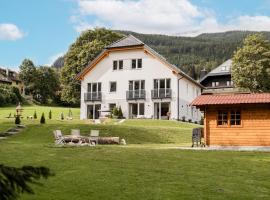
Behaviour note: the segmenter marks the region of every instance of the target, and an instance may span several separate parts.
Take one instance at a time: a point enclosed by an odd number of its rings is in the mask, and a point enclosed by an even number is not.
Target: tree
[[[40,124],[45,124],[45,117],[43,112],[40,120]]]
[[[52,119],[52,111],[50,109],[48,118],[51,119]]]
[[[34,84],[37,80],[36,74],[36,68],[33,62],[29,59],[24,59],[19,67],[20,69],[19,76],[20,78],[24,83],[26,87],[26,92],[32,93],[34,88]]]
[[[243,47],[238,49],[234,54],[233,58],[232,69],[232,78],[234,82],[237,87],[249,89],[250,91],[255,92],[269,91],[270,89],[270,52],[269,54],[270,49],[270,45],[269,41],[265,40],[262,34],[255,34],[247,36],[245,39]]]
[[[47,179],[49,176],[53,176],[53,175],[48,168],[44,167],[23,166],[22,168],[11,167],[3,165],[0,165],[0,199],[3,200],[14,200],[18,198],[20,193],[24,193],[25,192],[30,194],[34,194],[33,190],[32,189],[29,185],[28,183],[35,184],[41,184],[36,181],[43,177]]]
[[[35,109],[33,117],[35,119],[37,119],[37,114]]]
[[[18,115],[16,115],[15,120],[15,124],[18,125],[21,123],[20,116]]]
[[[118,118],[122,119],[123,117],[123,113],[121,107],[121,105],[118,110]]]
[[[121,34],[113,32],[113,31],[102,28],[97,28],[97,29],[85,31],[77,39],[70,47],[64,58],[64,66],[61,71],[61,83],[63,87],[61,94],[61,100],[70,104],[78,105],[80,101],[79,102],[80,96],[80,82],[74,79],[78,73],[82,71],[88,64],[91,61],[99,54],[104,47],[108,45],[121,38],[122,36]]]

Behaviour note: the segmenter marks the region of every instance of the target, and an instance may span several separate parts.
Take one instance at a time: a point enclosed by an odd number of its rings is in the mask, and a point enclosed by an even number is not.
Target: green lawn
[[[37,121],[23,120],[27,127],[23,132],[4,141],[0,141],[0,163],[12,166],[32,165],[49,167],[56,175],[42,182],[44,186],[34,186],[35,195],[24,194],[21,199],[26,200],[53,200],[76,199],[83,200],[94,199],[119,200],[123,199],[132,200],[144,199],[142,200],[200,199],[270,199],[270,174],[269,170],[270,160],[269,153],[249,152],[209,151],[187,151],[165,148],[169,146],[190,145],[190,139],[191,129],[197,125],[168,121],[138,120],[128,120],[121,124],[108,123],[107,125],[94,125],[87,121],[72,120],[63,122],[57,118],[51,120],[47,120],[47,124],[41,125]],[[128,146],[67,147],[54,147],[52,130],[61,128],[65,134],[73,128],[80,128],[82,133],[89,134],[90,129],[101,129],[101,135],[118,136],[127,140]],[[2,108],[0,112],[0,127],[7,126],[13,126],[13,121],[5,118],[8,108]],[[53,113],[61,113],[64,108],[52,108]],[[79,109],[73,109],[73,115],[79,115]],[[48,113],[46,108],[35,107],[38,112],[42,109]],[[34,110],[29,106],[29,114]]]

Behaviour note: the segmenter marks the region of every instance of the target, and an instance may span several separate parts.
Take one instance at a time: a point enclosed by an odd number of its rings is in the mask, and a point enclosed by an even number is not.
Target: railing
[[[131,100],[144,99],[146,98],[146,94],[145,90],[130,90],[126,92],[126,96],[127,100]]]
[[[90,93],[84,93],[84,101],[101,101],[102,99],[102,93],[100,92],[92,92]]]
[[[155,89],[151,91],[151,95],[152,99],[156,99],[171,98],[172,96],[172,90],[170,89]]]

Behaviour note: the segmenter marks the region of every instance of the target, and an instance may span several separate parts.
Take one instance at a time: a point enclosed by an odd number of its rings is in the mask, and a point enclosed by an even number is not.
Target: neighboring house
[[[231,70],[232,60],[230,59],[228,60],[207,74],[205,76],[201,75],[200,83],[205,87],[205,92],[212,91],[220,92],[223,91],[232,91],[234,87],[233,80],[232,82],[231,75]],[[205,70],[202,70],[201,73],[204,74],[205,74]]]
[[[81,106],[80,119],[92,118],[97,119],[105,111],[110,111],[116,106],[121,106],[125,118],[143,118],[164,119],[189,120],[193,122],[199,122],[201,119],[201,114],[199,110],[189,105],[193,99],[200,95],[202,86],[175,66],[167,62],[165,58],[160,55],[134,36],[130,35],[108,46],[76,77],[81,81]]]
[[[25,93],[25,87],[23,83],[19,78],[19,76],[17,72],[7,69],[3,68],[2,68],[0,68],[0,83],[5,84],[11,85],[18,88],[21,94],[24,95]]]
[[[249,93],[251,94],[245,94],[201,95],[194,100],[191,105],[195,106],[204,112],[204,135],[207,145],[236,146],[270,146],[270,93],[261,93],[255,94]]]

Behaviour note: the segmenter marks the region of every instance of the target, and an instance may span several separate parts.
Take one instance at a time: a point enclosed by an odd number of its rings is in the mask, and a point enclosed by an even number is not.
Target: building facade
[[[184,73],[178,68],[170,64],[160,55],[141,41],[131,35],[122,39],[105,48],[98,57],[91,62],[77,77],[81,82],[81,107],[80,118],[83,119],[91,118],[95,119],[99,118],[102,114],[112,110],[114,106],[121,107],[124,117],[129,118],[171,119],[198,122],[201,120],[201,114],[199,110],[192,106],[190,106],[190,102],[200,94],[202,86]]]
[[[202,95],[195,99],[191,104],[199,108],[204,112],[204,136],[207,145],[214,146],[270,146],[270,93],[262,93],[254,94],[236,94]]]
[[[229,59],[205,75],[206,76],[201,77],[200,82],[205,88],[204,92],[213,91],[219,92],[226,91],[232,91],[234,87],[234,85],[231,76],[231,69],[232,61],[233,60]],[[204,72],[200,72],[203,73],[204,75]]]
[[[6,84],[11,85],[18,88],[22,96],[23,95],[25,94],[25,86],[23,82],[19,79],[19,77],[18,73],[9,69],[4,68],[0,68],[0,83],[2,84]]]

